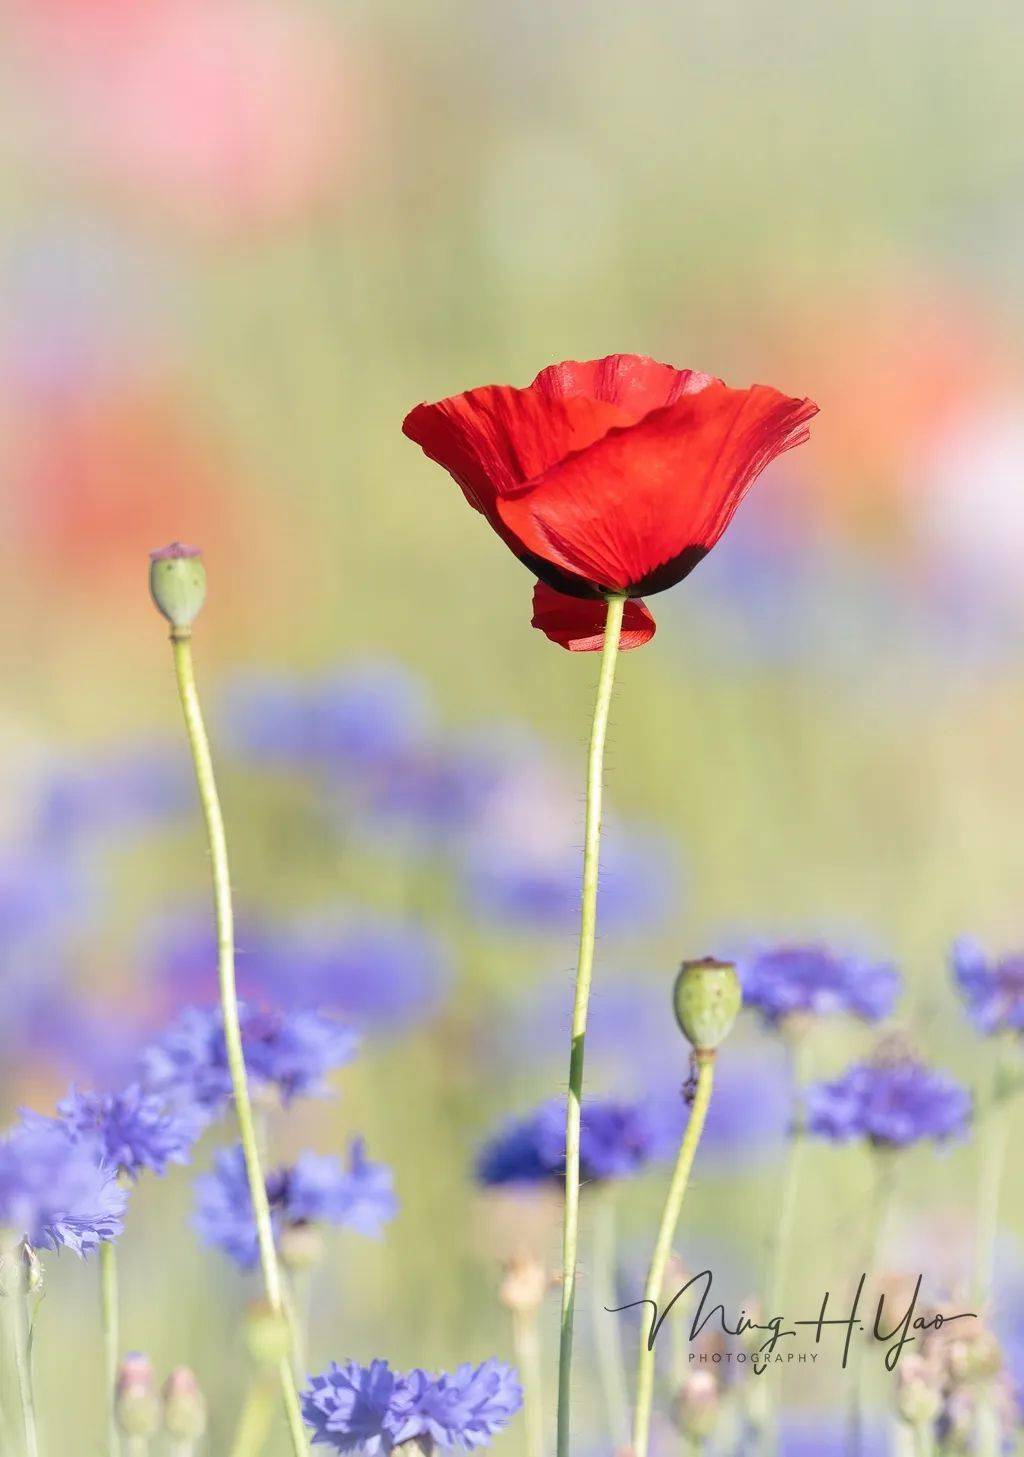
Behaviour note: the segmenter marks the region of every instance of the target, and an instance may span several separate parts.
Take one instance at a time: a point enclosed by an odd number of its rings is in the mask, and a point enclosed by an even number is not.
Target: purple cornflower
[[[809,1133],[838,1143],[862,1138],[879,1147],[903,1147],[925,1140],[941,1141],[965,1132],[971,1113],[971,1098],[967,1091],[945,1074],[927,1068],[907,1055],[896,1058],[852,1065],[839,1079],[810,1085],[805,1092],[806,1128]]]
[[[1024,1032],[1024,951],[1009,953],[997,959],[987,957],[979,943],[967,936],[955,941],[951,956],[952,966],[958,987],[964,999],[968,1015],[978,1030],[987,1035],[1000,1031]]]
[[[625,1177],[637,1173],[653,1160],[667,1156],[671,1136],[663,1109],[650,1102],[633,1103],[612,1099],[594,1099],[582,1108],[580,1144],[580,1170],[583,1181],[601,1181]],[[482,1148],[477,1163],[477,1177],[485,1186],[557,1184],[564,1182],[565,1164],[565,1103],[554,1099],[524,1117],[510,1120]]]
[[[29,1116],[0,1139],[0,1226],[36,1247],[67,1248],[83,1257],[94,1251],[101,1241],[113,1240],[121,1233],[128,1194],[118,1183],[116,1169],[98,1161],[94,1145],[76,1143],[59,1121]]]
[[[367,1368],[351,1362],[341,1366],[335,1363],[313,1379],[302,1395],[303,1417],[313,1432],[313,1443],[331,1446],[340,1453],[360,1452],[367,1457],[382,1457],[409,1443],[428,1456],[437,1449],[471,1451],[486,1445],[504,1428],[522,1405],[522,1391],[515,1370],[493,1358],[476,1366],[465,1364],[452,1373],[432,1374],[417,1368],[408,1373],[393,1372],[386,1361],[376,1360]]]
[[[767,1025],[775,1027],[794,1014],[818,1016],[848,1013],[868,1022],[879,1022],[891,1013],[900,992],[900,976],[893,966],[842,953],[823,945],[779,945],[741,957],[738,964],[743,985],[744,1006],[756,1008]]]
[[[429,1015],[440,1001],[451,973],[443,946],[435,935],[416,922],[362,914],[354,918],[334,910],[270,924],[243,914],[236,933],[238,986],[242,996],[270,998],[277,1005],[320,1008],[343,1015],[351,1024],[374,1029],[400,1029]],[[145,955],[158,978],[183,1002],[201,994],[215,976],[217,953],[215,932],[206,909],[161,919],[150,931]]]
[[[75,1143],[93,1143],[103,1162],[136,1179],[145,1168],[163,1175],[169,1163],[186,1163],[200,1128],[199,1122],[187,1114],[169,1111],[161,1097],[144,1091],[136,1082],[119,1093],[85,1093],[72,1089],[58,1107],[58,1115]]]
[[[267,1177],[266,1184],[276,1241],[287,1229],[314,1224],[331,1224],[352,1229],[361,1234],[376,1237],[397,1211],[391,1169],[367,1160],[362,1140],[356,1138],[351,1144],[347,1169],[337,1158],[303,1152],[292,1165],[274,1170]],[[245,1271],[254,1268],[258,1260],[258,1246],[243,1150],[238,1146],[219,1152],[212,1172],[196,1181],[197,1204],[193,1223],[203,1241],[223,1250]]]
[[[157,742],[124,744],[54,767],[39,785],[36,824],[43,845],[60,847],[77,838],[92,835],[114,839],[180,815],[190,806],[193,789],[187,760],[172,746]]]
[[[275,1089],[285,1103],[299,1096],[317,1096],[327,1093],[326,1075],[353,1058],[359,1039],[353,1031],[319,1012],[264,1010],[244,1004],[240,1006],[243,1046],[247,1071],[253,1088]],[[173,1106],[209,1119],[221,1114],[232,1095],[220,1009],[186,1009],[167,1032],[142,1053],[140,1082],[146,1091],[163,1096]]]
[[[367,663],[347,666],[321,678],[308,680],[254,671],[235,680],[228,691],[225,716],[228,735],[237,752],[250,759],[286,768],[356,775],[409,753],[423,738],[432,716],[423,683],[398,663]]]

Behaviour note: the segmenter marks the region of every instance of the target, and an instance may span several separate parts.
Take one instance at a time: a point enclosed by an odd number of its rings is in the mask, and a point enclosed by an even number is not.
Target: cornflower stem
[[[636,1383],[636,1403],[633,1426],[632,1457],[647,1457],[649,1439],[655,1366],[654,1340],[656,1312],[662,1297],[667,1266],[694,1160],[700,1141],[713,1088],[715,1053],[709,1049],[695,1052],[697,1064],[697,1078],[694,1098],[669,1185],[644,1290],[644,1299],[651,1313],[651,1327],[641,1332]]]
[[[616,1450],[629,1446],[629,1401],[618,1317],[608,1313],[617,1303],[615,1283],[616,1267],[616,1191],[613,1186],[595,1192],[591,1205],[592,1215],[591,1248],[592,1252],[591,1301],[594,1340],[600,1381],[604,1396],[611,1438]]]
[[[129,1436],[124,1439],[124,1457],[147,1457],[150,1445],[148,1437],[143,1436]]]
[[[120,1457],[121,1445],[116,1416],[116,1388],[120,1348],[118,1281],[116,1249],[112,1241],[106,1240],[99,1245],[99,1270],[107,1435],[108,1457]]]
[[[32,1340],[24,1247],[19,1245],[14,1255],[17,1265],[14,1290],[4,1298],[10,1309],[11,1317],[11,1333],[18,1391],[21,1408],[23,1437],[25,1457],[39,1457],[40,1449],[36,1415],[31,1356]]]
[[[265,1445],[273,1413],[274,1396],[271,1384],[265,1376],[259,1375],[253,1379],[239,1418],[230,1450],[230,1457],[258,1457]]]
[[[544,1457],[545,1450],[541,1350],[538,1310],[534,1308],[514,1310],[512,1314],[513,1338],[517,1364],[523,1389],[525,1437],[527,1457]]]
[[[1004,1084],[1006,1070],[1004,1063],[1005,1052],[1001,1046],[996,1046],[990,1083],[982,1095],[977,1193],[974,1262],[972,1285],[972,1308],[984,1313],[991,1299],[999,1228],[999,1209],[1007,1155],[1010,1126],[1009,1112],[1011,1096]],[[1002,1440],[996,1404],[997,1392],[992,1382],[987,1382],[978,1394],[974,1428],[975,1448],[980,1457],[998,1457]]]
[[[207,733],[201,710],[193,665],[190,628],[171,628],[171,639],[175,671],[206,827],[211,858],[218,947],[218,976],[226,1053],[257,1234],[260,1262],[267,1301],[272,1311],[286,1319],[282,1281],[276,1253],[269,1206],[245,1068],[236,986],[233,912],[226,836]],[[294,1457],[305,1457],[308,1451],[297,1393],[287,1356],[279,1364],[282,1396]]]
[[[912,1436],[914,1457],[935,1457],[936,1447],[933,1427],[929,1424],[919,1423],[912,1428]]]
[[[571,1424],[571,1381],[578,1242],[580,1179],[580,1132],[585,1040],[594,955],[605,744],[625,603],[623,596],[609,596],[597,692],[589,742],[580,931],[572,1025],[566,1124],[566,1169],[563,1238],[562,1295],[559,1352],[557,1415],[557,1457],[569,1457]]]
[[[884,1239],[896,1191],[897,1163],[894,1151],[876,1147],[872,1152],[875,1165],[874,1193],[868,1218],[868,1232],[863,1251],[862,1271],[865,1277],[865,1286],[861,1298],[861,1311],[870,1307],[869,1290],[879,1253],[884,1245]],[[861,1339],[854,1338],[851,1345],[849,1369],[850,1391],[847,1428],[847,1457],[861,1457],[865,1449],[864,1428],[864,1352],[865,1342],[861,1332]]]
[[[307,1353],[311,1292],[311,1271],[307,1269],[289,1270],[285,1278],[285,1293],[286,1313],[289,1324],[293,1369],[296,1383],[301,1385],[307,1376]]]
[[[770,1320],[780,1313],[790,1264],[798,1193],[807,1142],[804,1126],[802,1092],[806,1079],[806,1030],[790,1028],[786,1035],[790,1064],[795,1110],[784,1162],[775,1227],[767,1251],[764,1320]],[[758,1450],[769,1454],[774,1451],[777,1443],[774,1393],[765,1389],[763,1422]]]

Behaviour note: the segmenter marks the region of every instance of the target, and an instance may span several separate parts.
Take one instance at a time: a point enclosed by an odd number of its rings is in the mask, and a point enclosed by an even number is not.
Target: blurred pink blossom
[[[31,138],[54,162],[127,193],[134,200],[206,231],[237,231],[289,220],[335,198],[345,178],[353,144],[351,82],[338,32],[318,13],[300,3],[251,0],[8,0],[7,17]]]

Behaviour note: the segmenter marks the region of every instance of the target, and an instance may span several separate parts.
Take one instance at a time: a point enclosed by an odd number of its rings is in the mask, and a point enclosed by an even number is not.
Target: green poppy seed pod
[[[290,1353],[290,1337],[287,1322],[283,1314],[272,1310],[266,1302],[258,1302],[250,1307],[245,1318],[244,1333],[246,1348],[255,1365],[262,1367],[274,1367]]]
[[[189,628],[202,608],[206,593],[206,574],[199,549],[174,541],[169,545],[150,553],[150,592],[156,607],[176,630]]]
[[[163,1430],[176,1441],[184,1443],[195,1443],[205,1434],[207,1420],[207,1411],[205,1398],[193,1373],[190,1368],[182,1366],[171,1371],[163,1386]]]
[[[115,1386],[115,1414],[118,1428],[122,1435],[131,1438],[150,1438],[158,1430],[160,1419],[160,1404],[156,1389],[152,1365],[147,1357],[140,1353],[130,1353],[124,1357],[119,1366]]]
[[[709,958],[683,962],[674,984],[673,1001],[676,1018],[681,1029],[697,1052],[710,1052],[717,1048],[731,1030],[742,1003],[742,994],[739,980],[734,965]]]

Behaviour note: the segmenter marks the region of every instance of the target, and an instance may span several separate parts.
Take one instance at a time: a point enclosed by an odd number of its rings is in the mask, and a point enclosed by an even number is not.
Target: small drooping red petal
[[[430,404],[419,404],[404,418],[403,433],[419,445],[427,456],[447,469],[463,490],[468,502],[494,522],[495,500],[547,471],[566,455],[583,449],[601,438],[611,427],[629,423],[629,416],[613,402],[578,395],[560,397],[529,388],[486,386]]]
[[[735,390],[715,381],[625,428],[615,428],[589,447],[565,457],[539,477],[496,502],[497,514],[507,533],[530,555],[612,591],[663,590],[690,570],[719,539],[747,490],[771,459],[807,439],[806,423],[818,410],[810,400],[790,398],[767,386]]]
[[[611,403],[624,410],[630,423],[635,423],[654,410],[674,403],[685,394],[695,393],[716,381],[709,375],[689,369],[680,370],[647,357],[628,354],[619,354],[583,362],[571,360],[549,366],[540,371],[531,388],[552,399],[565,399],[581,395],[592,399]]]
[[[531,625],[540,630],[551,640],[572,652],[597,652],[603,648],[607,604],[601,599],[586,599],[564,595],[542,582],[537,582],[533,598],[534,612]],[[625,605],[620,645],[622,652],[634,649],[650,641],[656,630],[656,623],[646,605],[638,599],[630,599]]]

